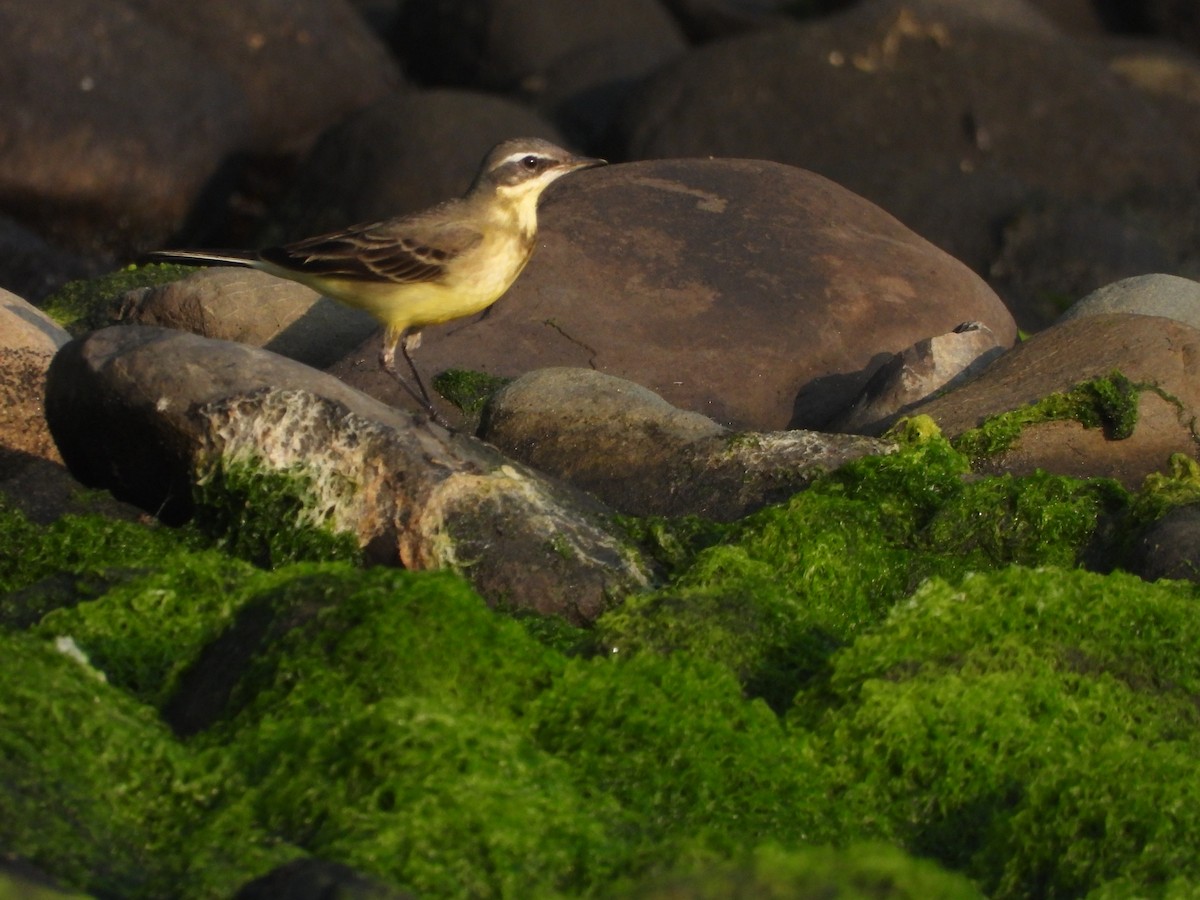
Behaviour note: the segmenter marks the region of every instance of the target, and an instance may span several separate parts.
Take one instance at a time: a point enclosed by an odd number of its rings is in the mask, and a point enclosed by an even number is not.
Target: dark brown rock
[[[697,516],[723,521],[734,520],[773,502],[781,502],[807,486],[815,477],[863,455],[891,452],[893,444],[860,438],[803,431],[764,433],[735,433],[698,414],[676,409],[653,393],[630,382],[584,369],[558,369],[531,371],[494,395],[485,412],[479,436],[510,456],[595,495],[617,511],[632,515]]]
[[[517,136],[541,137],[562,144],[562,135],[548,122],[524,106],[499,97],[470,91],[443,89],[400,93],[380,100],[327,130],[289,181],[291,185],[276,208],[270,234],[272,244],[294,240],[364,222],[375,221],[422,209],[465,192],[471,183],[485,154],[498,142]]]
[[[427,373],[459,367],[509,377],[547,366],[589,367],[636,382],[678,407],[705,415],[724,425],[752,430],[817,429],[853,400],[876,367],[892,353],[967,320],[983,321],[1006,346],[1016,332],[1007,310],[979,278],[869,202],[810,172],[767,162],[740,160],[669,160],[612,166],[573,175],[552,186],[543,205],[538,251],[515,286],[482,318],[427,330],[417,360]],[[400,402],[397,389],[378,373],[365,347],[333,371],[369,391]]]
[[[503,90],[524,89],[538,91],[543,74],[563,57],[589,46],[616,41],[638,40],[647,48],[657,45],[677,49],[681,44],[678,26],[655,0],[612,0],[604,4],[563,3],[559,0],[440,0],[405,4],[396,40],[411,76],[424,83],[479,87]]]
[[[749,30],[773,26],[787,20],[790,10],[794,5],[790,0],[664,0],[664,4],[678,20],[689,37],[696,41],[703,41],[727,36]],[[825,6],[834,6],[832,1]]]
[[[1187,0],[1111,0],[1112,4],[1125,13],[1135,26],[1150,33],[1177,41],[1193,51],[1200,51],[1200,8]]]
[[[347,0],[211,0],[191,6],[183,16],[176,0],[124,0],[140,16],[195,50],[205,61],[205,68],[223,71],[238,84],[250,109],[252,128],[249,149],[261,153],[278,153],[300,146],[333,123],[402,86],[400,70],[384,45]]]
[[[1103,285],[1141,273],[1170,271],[1175,265],[1175,251],[1164,243],[1158,230],[1130,221],[1127,215],[1089,202],[1062,200],[1049,203],[1039,202],[1024,209],[1006,221],[1000,230],[1000,244],[988,270],[989,282],[1006,301],[1023,331],[1038,331],[1055,321],[1071,304]]]
[[[1132,87],[1176,130],[1194,143],[1200,141],[1200,60],[1194,52],[1188,52],[1164,39],[1125,39],[1090,43],[1088,48],[1106,60],[1110,70]]]
[[[1139,96],[1102,64],[1037,17],[993,14],[968,4],[910,0],[869,0],[843,14],[805,24],[754,33],[695,49],[648,81],[626,118],[629,153],[639,157],[698,155],[753,156],[805,166],[858,190],[887,207],[887,187],[914,169],[1006,172],[1035,187],[1074,195],[1111,196],[1148,185],[1192,185],[1196,152],[1144,104]]]
[[[1160,519],[1148,526],[1138,539],[1133,550],[1134,558],[1131,567],[1142,577],[1151,581],[1163,578],[1188,580],[1200,583],[1200,509],[1195,504],[1172,509]]]
[[[0,213],[0,289],[7,290],[36,304],[52,294],[69,281],[100,273],[75,255],[52,245],[10,217]]]
[[[1065,32],[1074,35],[1090,35],[1103,34],[1107,29],[1107,23],[1099,8],[1103,4],[1103,0],[1050,0],[1030,0],[1030,4]]]
[[[985,276],[997,251],[997,226],[1035,204],[1065,199],[1103,205],[1117,232],[1128,228],[1133,244],[1119,259],[1142,258],[1142,235],[1161,242],[1167,256],[1196,253],[1176,221],[1194,219],[1198,157],[1193,135],[1196,116],[1170,118],[1096,56],[1023,2],[966,3],[931,0],[866,0],[842,14],[743,35],[695,48],[645,81],[620,117],[625,153],[632,158],[715,156],[771,159],[814,170],[869,198]],[[1053,284],[1053,292],[1071,298],[1129,270],[1098,272],[1095,281]],[[1171,215],[1146,215],[1173,197],[1181,198]]]
[[[183,40],[143,18],[131,6],[110,0],[64,0],[54,4],[8,3],[0,7],[0,107],[6,111],[0,129],[0,207],[47,239],[73,252],[98,257],[126,254],[137,247],[158,243],[180,226],[198,193],[226,157],[246,142],[250,114],[239,86]]]
[[[1194,425],[1200,415],[1200,331],[1175,321],[1153,316],[1102,314],[1067,321],[1042,331],[995,362],[977,379],[912,411],[930,415],[950,437],[982,424],[988,417],[1029,405],[1054,392],[1066,391],[1086,380],[1119,371],[1134,382],[1157,387],[1140,391],[1137,423],[1131,438],[1112,440],[1099,428],[1086,428],[1075,421],[1053,421],[1025,427],[1016,445],[979,465],[982,471],[1027,474],[1039,468],[1056,474],[1113,477],[1135,490],[1147,474],[1163,469],[1172,453],[1181,452],[1194,457],[1200,448]]]
[[[614,122],[632,90],[648,75],[685,50],[683,39],[663,40],[658,34],[647,37],[635,35],[598,42],[573,50],[557,60],[536,79],[532,79],[526,92],[546,117],[557,125],[573,144],[586,148],[594,155],[613,155],[619,148],[610,145]]]

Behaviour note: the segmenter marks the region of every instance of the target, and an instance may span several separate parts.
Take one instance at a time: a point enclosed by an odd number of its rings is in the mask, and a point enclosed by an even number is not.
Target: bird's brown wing
[[[260,258],[283,268],[317,277],[402,283],[440,280],[451,260],[482,242],[482,233],[456,220],[453,209],[437,209],[421,215],[369,224],[310,238],[294,243],[261,251]]]

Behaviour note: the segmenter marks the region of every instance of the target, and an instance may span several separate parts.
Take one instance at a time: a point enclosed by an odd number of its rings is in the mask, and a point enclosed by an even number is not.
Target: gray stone
[[[652,392],[630,382],[586,369],[555,368],[530,372],[495,394],[485,411],[479,435],[510,456],[595,495],[618,511],[632,515],[696,515],[716,520],[733,520],[800,491],[820,474],[866,454],[891,452],[891,444],[862,438],[803,431],[767,433],[736,433],[698,414],[677,409]]]
[[[379,323],[366,312],[351,309],[302,285],[247,268],[220,267],[198,271],[178,281],[129,291],[121,298],[113,321],[132,324],[153,325],[187,331],[200,336],[239,342],[263,348],[314,367],[324,368],[379,331]]]
[[[1109,313],[1128,313],[1169,318],[1195,328],[1200,328],[1200,282],[1191,279],[1165,274],[1149,274],[1126,278],[1097,289],[1074,304],[1059,318],[1062,322],[1086,316]]]
[[[847,414],[831,423],[829,430],[874,435],[881,434],[901,416],[918,403],[933,396],[937,392],[957,385],[981,371],[1004,352],[989,329],[977,322],[963,324],[950,333],[924,340],[897,354],[877,371]]]

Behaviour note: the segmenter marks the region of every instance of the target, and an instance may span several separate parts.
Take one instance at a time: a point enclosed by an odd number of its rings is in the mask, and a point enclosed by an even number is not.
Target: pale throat
[[[493,223],[519,237],[523,243],[531,243],[537,230],[537,208],[542,185],[533,183],[529,183],[512,187],[501,187],[497,189],[496,196],[497,202],[491,206]]]

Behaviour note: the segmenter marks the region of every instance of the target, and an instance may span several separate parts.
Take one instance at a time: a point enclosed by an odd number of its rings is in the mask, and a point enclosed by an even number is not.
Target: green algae
[[[1038,471],[1023,477],[1004,475],[972,481],[933,515],[914,543],[924,554],[938,556],[943,565],[930,567],[939,571],[985,569],[1011,564],[1073,566],[1085,563],[1101,569],[1111,569],[1119,560],[1123,538],[1120,531],[1132,499],[1116,480],[1107,479],[1076,479]]]
[[[219,553],[197,552],[186,533],[76,517],[43,529],[0,507],[1,540],[21,551],[0,558],[4,591],[38,591],[55,574],[73,579],[71,603],[7,606],[14,667],[0,696],[0,761],[17,816],[0,840],[73,886],[109,897],[231,896],[237,885],[303,852],[346,863],[429,897],[670,896],[675,887],[702,896],[796,896],[844,871],[844,896],[971,896],[963,881],[914,855],[967,874],[991,896],[1187,896],[1197,885],[1198,800],[1189,769],[1199,751],[1200,637],[1193,586],[1070,570],[1080,564],[1112,567],[1128,526],[1193,495],[1196,468],[1183,459],[1134,498],[1112,482],[1046,476],[975,478],[964,455],[919,419],[903,427],[898,453],[863,459],[817,481],[809,491],[735,524],[645,522],[642,539],[657,544],[669,581],[659,590],[630,598],[601,621],[594,637],[617,653],[594,659],[589,631],[489,610],[465,582],[451,574],[364,570],[343,562],[279,565],[285,553],[247,553],[277,565],[268,573]],[[185,741],[167,731],[159,717],[205,665],[229,669],[231,684],[208,721]],[[89,668],[50,649],[49,641],[68,638],[91,660]]]
[[[224,460],[205,468],[193,487],[194,517],[188,525],[218,549],[266,568],[302,561],[361,561],[361,551],[356,536],[338,528],[330,519],[331,511],[319,504],[312,477],[299,468],[282,471],[265,467],[250,460]]]
[[[173,695],[180,678],[193,665],[205,647],[227,627],[241,607],[271,584],[295,577],[291,571],[277,576],[215,553],[177,554],[164,565],[142,573],[131,573],[106,585],[104,591],[70,606],[48,612],[31,631],[49,638],[71,637],[114,684],[146,704],[161,709]]]
[[[262,825],[313,854],[349,863],[399,886],[440,897],[522,897],[562,891],[586,891],[608,881],[631,853],[621,831],[613,826],[619,811],[611,799],[580,789],[565,764],[533,745],[522,722],[523,709],[554,680],[566,661],[531,638],[520,624],[492,612],[461,579],[446,573],[415,574],[390,570],[334,571],[327,565],[309,570],[303,578],[257,598],[244,614],[263,604],[289,628],[251,653],[222,719],[195,741],[230,754],[247,781],[247,794]]]
[[[571,661],[561,677],[530,706],[528,715],[536,744],[567,764],[582,790],[602,791],[624,811],[621,826],[637,851],[626,873],[665,868],[683,859],[712,860],[766,841],[816,842],[841,833],[838,813],[824,802],[828,781],[802,740],[790,740],[777,717],[760,701],[745,702],[736,680],[726,669],[682,656],[669,657],[643,654],[626,659],[601,658]]]
[[[298,717],[268,714],[242,733],[232,752],[243,755],[256,776],[251,787],[261,820],[273,833],[285,835],[320,857],[336,859],[425,896],[462,898],[527,897],[594,890],[627,864],[629,850],[620,831],[612,827],[615,805],[578,788],[565,765],[537,749],[512,719],[448,707],[433,698],[409,696]]]
[[[236,774],[225,770],[219,776],[177,743],[151,710],[104,681],[99,671],[31,635],[0,633],[5,663],[0,669],[0,792],[0,841],[8,853],[29,861],[66,883],[97,895],[119,897],[228,896],[240,883],[298,854],[251,827],[237,828],[238,843],[225,843],[220,850],[203,850],[200,837],[225,820],[220,807],[236,784]]]
[[[44,301],[41,306],[44,311],[70,332],[76,335],[111,324],[115,319],[112,308],[114,301],[130,290],[173,282],[195,270],[191,267],[172,264],[151,264],[139,266],[131,265],[101,276],[69,282]]]
[[[792,713],[797,722],[818,722],[836,772],[842,772],[845,804],[888,837],[971,875],[991,897],[1078,896],[1121,879],[1139,885],[1143,896],[1159,896],[1172,880],[1200,878],[1200,865],[1190,851],[1200,837],[1200,787],[1186,770],[1200,748],[1200,717],[1194,700],[1200,683],[1200,637],[1195,586],[1176,583],[1145,584],[1131,575],[1013,567],[964,579],[957,585],[931,580],[878,628],[835,656],[827,685],[801,694]]]
[[[130,568],[154,564],[180,551],[182,546],[179,533],[171,529],[152,527],[140,523],[106,518],[98,515],[65,515],[49,525],[38,525],[10,504],[0,498],[0,544],[6,551],[0,555],[0,593],[6,593],[26,587],[57,573],[68,572],[79,575],[101,575],[116,568]]]
[[[719,543],[727,537],[734,526],[729,523],[721,523],[695,516],[671,518],[659,516],[636,517],[618,515],[614,520],[616,525],[621,528],[628,539],[638,547],[640,553],[657,564],[667,573],[677,574],[688,566],[699,551]]]
[[[980,460],[1003,452],[1012,446],[1026,427],[1050,421],[1073,420],[1088,428],[1101,428],[1110,440],[1122,440],[1132,436],[1138,419],[1138,399],[1141,391],[1153,389],[1149,386],[1135,383],[1117,370],[1104,377],[1098,377],[1081,383],[1068,391],[1051,393],[1034,403],[1018,409],[990,417],[980,426],[965,432],[954,440],[954,447],[973,460]]]
[[[740,900],[747,897],[762,900],[895,900],[978,900],[984,896],[963,876],[945,871],[930,861],[915,858],[892,846],[876,843],[858,843],[842,848],[822,846],[785,849],[772,844],[759,848],[744,861],[703,868],[697,872],[658,878],[617,895],[635,900]]]
[[[557,654],[533,640],[519,623],[493,613],[465,581],[452,573],[415,573],[383,568],[360,570],[333,564],[306,564],[281,572],[276,582],[243,606],[242,616],[251,619],[265,616],[278,624],[275,640],[254,650],[231,693],[224,724],[213,741],[268,712],[292,709],[303,715],[326,709],[336,713],[350,704],[371,704],[391,696],[432,696],[448,706],[497,715],[514,712],[551,681],[563,662]]]
[[[1012,565],[1076,565],[1091,561],[1110,568],[1123,536],[1118,525],[1129,506],[1129,496],[1116,482],[1100,479],[1084,481],[1039,473],[1024,477],[970,478],[968,460],[925,421],[913,421],[898,435],[903,445],[894,454],[861,458],[822,478],[786,503],[761,511],[724,530],[721,542],[674,554],[674,578],[659,590],[634,596],[598,620],[598,637],[603,644],[627,652],[687,653],[729,666],[750,693],[782,712],[804,682],[822,672],[831,653],[872,628],[930,575],[957,580],[969,572]]]
[[[15,871],[10,871],[13,867],[10,863],[5,866],[6,871],[0,871],[0,900],[88,900],[89,895],[58,887],[31,873],[27,876]]]
[[[1200,504],[1200,462],[1182,452],[1170,455],[1165,472],[1153,473],[1147,476],[1134,502],[1133,517],[1137,523],[1148,523],[1156,520],[1175,507]]]
[[[471,370],[451,369],[433,376],[432,386],[439,394],[454,405],[466,415],[474,417],[479,416],[490,397],[513,380]]]

